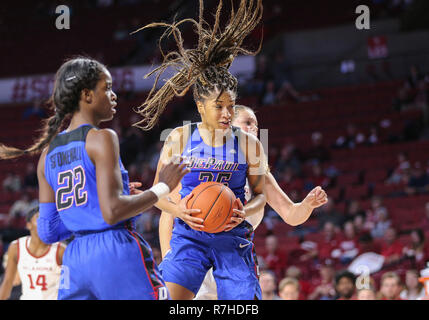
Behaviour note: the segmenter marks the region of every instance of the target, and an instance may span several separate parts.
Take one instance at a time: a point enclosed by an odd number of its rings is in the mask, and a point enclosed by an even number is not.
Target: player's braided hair
[[[45,146],[51,142],[54,137],[59,131],[63,124],[65,119],[69,117],[79,110],[79,102],[82,90],[87,89],[91,90],[95,89],[97,83],[101,78],[101,73],[105,66],[96,60],[84,57],[79,57],[67,61],[60,67],[56,74],[53,93],[47,104],[53,115],[43,121],[42,133],[33,145],[24,150],[6,146],[0,143],[0,159],[10,159],[19,157],[25,154],[35,155],[41,152]]]
[[[237,80],[228,70],[235,57],[239,54],[255,55],[260,51],[262,40],[257,50],[252,52],[243,48],[242,44],[246,36],[250,34],[262,18],[262,0],[241,0],[236,13],[231,0],[232,9],[230,14],[229,21],[222,31],[220,24],[220,17],[222,6],[222,0],[218,4],[215,16],[215,21],[212,28],[203,18],[203,0],[199,0],[199,18],[198,22],[193,19],[185,19],[171,24],[165,23],[152,23],[135,31],[136,32],[147,28],[158,27],[166,27],[166,31],[160,37],[159,46],[163,59],[162,64],[146,75],[146,78],[156,73],[154,85],[144,103],[134,110],[144,118],[133,125],[144,130],[149,130],[155,126],[168,103],[175,96],[184,96],[192,86],[195,101],[199,101],[214,91],[222,93],[223,91],[230,90],[236,93],[237,89]],[[183,41],[179,26],[186,22],[192,23],[198,36],[198,43],[195,49],[184,49]],[[164,54],[161,45],[161,40],[172,35],[179,50]],[[175,68],[176,72],[159,90],[155,90],[161,75],[169,67]]]

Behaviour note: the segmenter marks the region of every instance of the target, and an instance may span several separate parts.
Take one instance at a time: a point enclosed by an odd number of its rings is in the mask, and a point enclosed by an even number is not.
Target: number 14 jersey
[[[46,253],[38,257],[30,253],[28,249],[31,239],[29,235],[15,240],[18,244],[18,261],[17,268],[21,280],[22,292],[20,300],[57,300],[59,285],[60,281],[61,267],[59,264],[59,260],[58,253],[61,243],[57,243],[50,245]]]

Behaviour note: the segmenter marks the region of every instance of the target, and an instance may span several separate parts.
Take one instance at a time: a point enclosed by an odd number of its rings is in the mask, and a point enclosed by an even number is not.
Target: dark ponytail
[[[13,159],[28,154],[32,155],[40,153],[46,145],[48,145],[59,131],[66,119],[72,116],[75,112],[79,110],[79,103],[82,90],[85,89],[94,90],[101,77],[101,73],[106,67],[98,61],[84,57],[79,57],[67,61],[59,68],[56,74],[53,93],[47,104],[53,115],[47,119],[43,121],[42,133],[40,137],[35,141],[33,145],[24,150],[6,146],[0,143],[0,159]]]

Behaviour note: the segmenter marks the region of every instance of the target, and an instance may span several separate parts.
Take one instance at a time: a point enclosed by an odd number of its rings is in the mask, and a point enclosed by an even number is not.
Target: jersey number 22
[[[75,202],[77,207],[87,202],[87,191],[82,192],[82,190],[85,186],[85,175],[84,170],[82,166],[77,166],[71,170],[63,171],[58,174],[58,183],[59,187],[56,192],[56,205],[58,211],[66,209],[71,207]]]

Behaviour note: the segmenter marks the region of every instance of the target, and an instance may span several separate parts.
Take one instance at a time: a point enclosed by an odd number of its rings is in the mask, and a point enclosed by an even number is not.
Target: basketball
[[[217,233],[223,231],[224,227],[229,223],[233,213],[233,209],[238,208],[235,201],[236,199],[235,195],[229,187],[221,183],[215,182],[206,182],[200,184],[192,190],[193,197],[187,202],[187,209],[201,209],[200,213],[193,214],[194,217],[202,218],[204,227],[203,231],[210,233]]]

